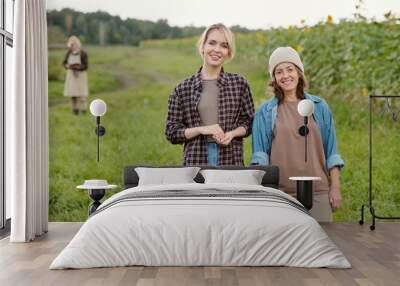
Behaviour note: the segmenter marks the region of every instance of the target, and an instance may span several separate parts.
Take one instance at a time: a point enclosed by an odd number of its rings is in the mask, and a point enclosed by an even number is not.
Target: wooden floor
[[[323,227],[343,252],[352,264],[353,268],[348,270],[338,269],[312,269],[281,267],[130,267],[75,270],[48,270],[49,265],[55,257],[66,245],[80,227],[82,223],[49,223],[49,233],[31,243],[9,243],[8,237],[0,241],[0,286],[35,285],[66,285],[70,286],[81,285],[133,285],[142,286],[165,285],[169,286],[188,285],[225,285],[229,286],[240,285],[258,286],[265,285],[380,285],[385,286],[400,285],[400,222],[378,222],[376,230],[370,231],[368,225],[361,226],[355,223],[342,223],[324,224]]]

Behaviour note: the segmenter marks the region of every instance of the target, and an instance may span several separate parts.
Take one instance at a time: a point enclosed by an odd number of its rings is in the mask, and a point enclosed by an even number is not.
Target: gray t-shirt
[[[202,80],[203,87],[200,99],[198,106],[198,110],[200,117],[202,126],[209,125],[218,124],[218,102],[219,88],[217,85],[217,78],[212,80]]]

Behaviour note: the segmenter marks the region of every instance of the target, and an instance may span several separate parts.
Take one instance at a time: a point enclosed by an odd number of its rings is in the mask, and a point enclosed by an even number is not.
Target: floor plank
[[[8,238],[0,239],[0,285],[4,286],[31,285],[64,285],[68,286],[77,285],[125,285],[148,286],[179,286],[183,285],[206,286],[226,285],[235,286],[294,285],[315,286],[319,285],[382,286],[399,285],[398,274],[400,270],[400,222],[379,222],[375,231],[370,231],[368,225],[361,226],[355,223],[331,223],[322,225],[329,236],[343,252],[352,264],[353,269],[315,269],[280,267],[142,267],[144,266],[72,270],[64,270],[50,271],[48,268],[51,262],[66,245],[80,228],[81,223],[49,223],[49,232],[45,235],[30,243],[10,243]]]

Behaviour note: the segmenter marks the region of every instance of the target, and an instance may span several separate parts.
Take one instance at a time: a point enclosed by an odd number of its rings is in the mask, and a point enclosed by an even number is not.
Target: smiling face
[[[71,36],[68,40],[68,41],[67,45],[71,51],[75,53],[80,51],[81,49],[81,44],[79,39],[75,36]]]
[[[208,33],[207,38],[204,44],[203,49],[203,58],[204,64],[213,67],[218,67],[222,66],[225,61],[229,58],[230,54],[229,44],[228,44],[227,40],[222,32],[216,29],[213,29]]]
[[[76,42],[72,42],[71,45],[71,50],[74,52],[79,52],[80,48],[79,44]]]
[[[274,73],[275,80],[278,86],[282,89],[285,94],[295,92],[298,84],[299,82],[299,74],[294,64],[288,62],[284,62],[276,66]]]

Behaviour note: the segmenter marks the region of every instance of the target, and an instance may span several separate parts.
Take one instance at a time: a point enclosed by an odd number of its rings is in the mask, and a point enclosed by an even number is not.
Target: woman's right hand
[[[203,126],[204,130],[202,134],[205,135],[211,135],[218,144],[221,144],[223,139],[225,136],[225,134],[221,127],[220,128],[219,124],[215,124],[213,125]]]
[[[215,125],[210,125],[197,127],[189,128],[185,129],[185,132],[184,132],[186,139],[191,139],[196,137],[200,135],[212,135],[217,141],[217,143],[223,139],[224,137],[224,132],[221,127],[217,124],[213,124]]]
[[[220,126],[218,125],[220,124],[215,124],[213,125],[202,126],[200,130],[200,131],[202,135],[217,135],[224,134],[224,132]]]

